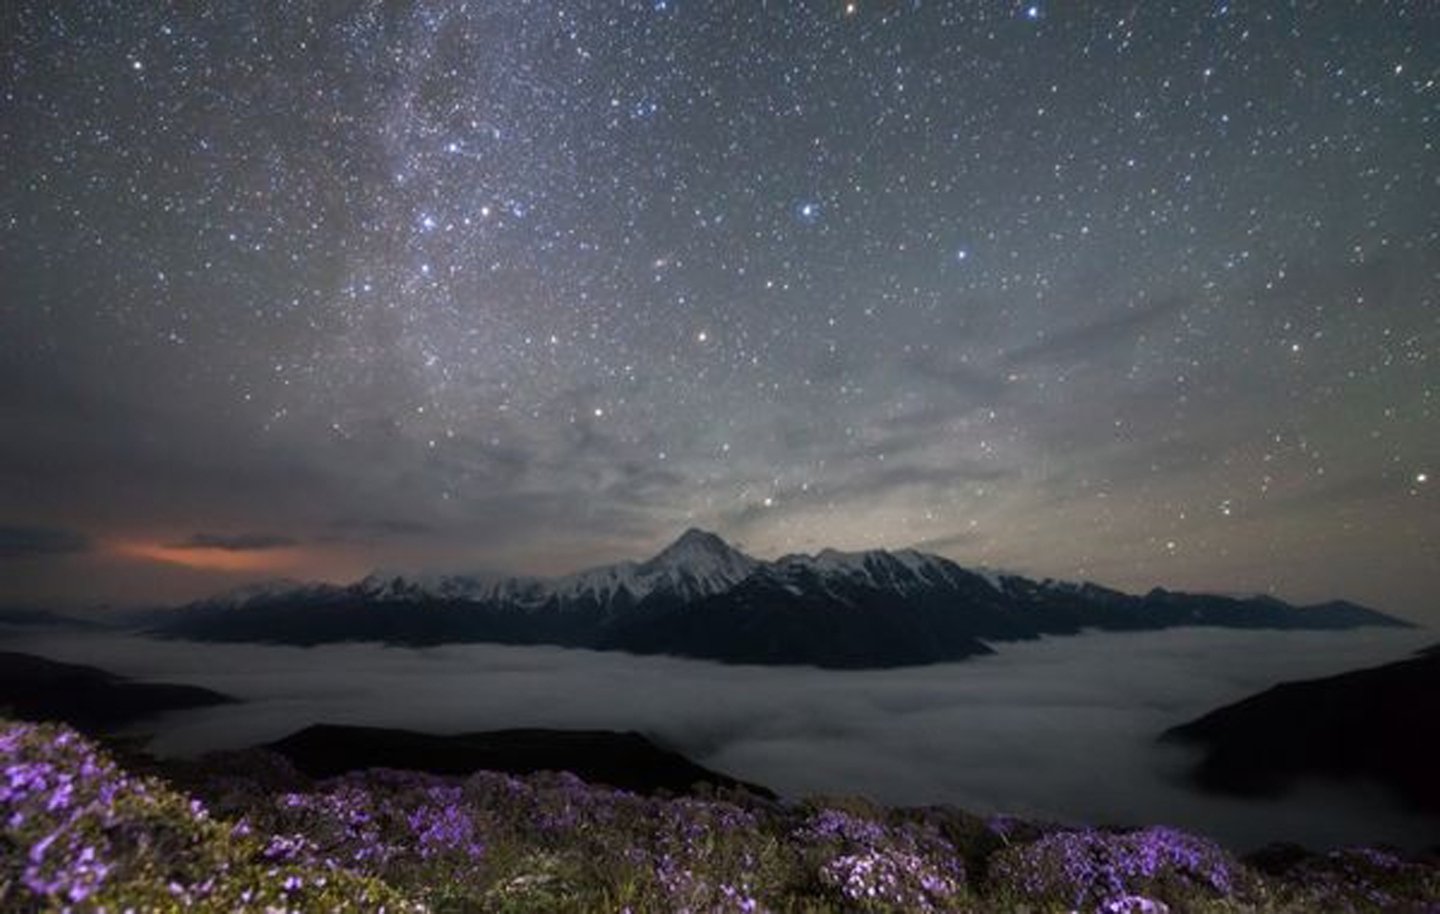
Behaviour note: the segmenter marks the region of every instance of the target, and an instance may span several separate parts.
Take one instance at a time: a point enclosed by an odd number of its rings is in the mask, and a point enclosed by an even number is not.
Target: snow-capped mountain
[[[816,555],[794,554],[781,557],[775,564],[779,569],[791,573],[813,574],[825,587],[834,588],[838,585],[886,590],[902,595],[922,592],[936,587],[973,586],[978,579],[998,590],[996,583],[945,558],[908,549],[895,551],[873,550],[858,552],[844,552],[827,548]]]
[[[605,608],[635,605],[656,594],[693,600],[728,590],[753,572],[762,563],[735,549],[713,533],[691,529],[651,559],[641,562],[628,561],[588,569],[558,578],[508,577],[489,575],[413,575],[374,573],[353,586],[353,591],[368,598],[412,602],[449,601],[500,602],[522,607],[564,606],[579,603]]]
[[[706,595],[723,592],[753,573],[762,563],[731,546],[714,533],[691,528],[673,543],[651,559],[639,565],[636,570],[643,580],[667,582],[675,592],[691,596]]]
[[[654,557],[642,562],[626,562],[594,568],[552,581],[545,590],[547,602],[551,597],[560,601],[591,600],[604,607],[620,603],[637,604],[656,595],[691,600],[728,591],[761,565],[759,561],[735,549],[713,533],[691,528]]]
[[[459,575],[374,574],[351,585],[264,585],[180,608],[157,627],[164,634],[208,640],[265,641],[306,644],[351,640],[376,640],[401,644],[460,642],[540,643],[760,663],[803,663],[841,667],[888,666],[949,660],[990,652],[994,643],[1096,629],[1123,630],[1198,625],[1256,628],[1342,628],[1405,623],[1353,604],[1335,602],[1301,609],[1268,597],[1247,599],[1175,593],[1158,588],[1140,597],[1096,585],[969,570],[946,558],[912,550],[793,554],[768,562],[746,555],[712,533],[691,529],[649,560],[620,562],[554,578]]]

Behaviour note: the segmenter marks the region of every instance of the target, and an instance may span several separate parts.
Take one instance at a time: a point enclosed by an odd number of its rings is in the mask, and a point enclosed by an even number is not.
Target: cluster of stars
[[[1436,547],[1425,466],[1435,459],[1438,198],[1434,178],[1438,14],[1426,4],[1290,5],[1143,4],[1114,9],[985,3],[906,4],[454,3],[402,8],[248,10],[21,6],[8,16],[0,264],[24,313],[5,314],[0,349],[28,390],[65,389],[137,404],[131,451],[204,427],[324,484],[305,522],[371,509],[482,542],[508,534],[519,554],[562,536],[593,544],[596,560],[699,522],[766,549],[927,544],[961,558],[1132,582],[1245,568],[1266,586],[1295,585],[1305,557],[1379,533],[1399,515],[1405,535]],[[222,490],[192,502],[243,514]],[[1272,563],[1266,573],[1237,558],[1249,551]]]

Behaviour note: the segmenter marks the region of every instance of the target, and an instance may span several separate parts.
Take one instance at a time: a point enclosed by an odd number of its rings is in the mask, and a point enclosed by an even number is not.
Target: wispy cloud
[[[1129,349],[1143,332],[1180,310],[1184,303],[1181,298],[1164,298],[1148,305],[1124,309],[1095,320],[1055,331],[1034,342],[1011,349],[1005,355],[1005,362],[1012,367],[1034,364],[1053,364],[1058,362],[1099,360],[1115,350]]]
[[[87,552],[94,548],[91,539],[84,534],[76,531],[49,527],[0,525],[0,559],[19,559],[66,555]]]
[[[240,552],[247,551],[256,551],[292,547],[300,544],[297,539],[287,536],[263,533],[249,533],[227,534],[198,532],[184,540],[168,546],[173,549],[215,549]]]

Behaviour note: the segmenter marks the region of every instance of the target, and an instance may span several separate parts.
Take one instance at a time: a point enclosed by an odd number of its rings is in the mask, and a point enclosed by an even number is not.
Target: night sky
[[[348,579],[375,567],[557,571],[649,553],[694,524],[763,556],[812,549],[919,546],[966,563],[1105,583],[1356,600],[1440,623],[1440,10],[1435,2],[908,3],[494,2],[217,5],[19,1],[0,15],[0,599],[112,602],[186,597],[272,576]]]

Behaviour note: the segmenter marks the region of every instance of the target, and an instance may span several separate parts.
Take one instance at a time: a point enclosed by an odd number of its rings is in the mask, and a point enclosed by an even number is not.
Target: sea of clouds
[[[1440,825],[1402,809],[1376,790],[1312,783],[1277,801],[1246,801],[1201,794],[1186,786],[1181,774],[1194,757],[1189,750],[1156,744],[1163,730],[1284,680],[1314,677],[1396,660],[1436,640],[1434,632],[1378,629],[1335,633],[1179,629],[1160,632],[1086,635],[999,646],[998,655],[933,666],[863,672],[747,666],[554,648],[457,645],[418,649],[349,644],[309,648],[195,643],[93,633],[28,633],[7,637],[5,646],[148,679],[199,684],[246,699],[244,704],[171,714],[139,729],[157,732],[151,747],[159,753],[185,754],[264,743],[317,721],[453,732],[518,727],[595,728],[640,731],[708,766],[786,794],[861,794],[891,804],[949,803],[970,809],[1087,823],[1165,823],[1210,835],[1240,850],[1283,838],[1318,847],[1385,842],[1416,848],[1436,841]]]

